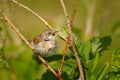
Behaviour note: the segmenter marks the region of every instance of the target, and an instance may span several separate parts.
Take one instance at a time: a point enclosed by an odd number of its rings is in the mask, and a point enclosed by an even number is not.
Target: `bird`
[[[33,48],[33,51],[43,57],[53,56],[51,55],[53,55],[56,48],[56,43],[57,45],[55,38],[55,36],[58,31],[51,29],[45,29],[43,32],[34,38],[33,39],[30,43]]]

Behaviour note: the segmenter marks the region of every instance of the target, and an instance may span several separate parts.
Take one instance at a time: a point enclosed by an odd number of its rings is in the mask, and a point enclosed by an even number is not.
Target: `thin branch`
[[[49,25],[45,19],[44,19],[40,16],[34,11],[28,7],[24,5],[19,2],[15,1],[17,0],[12,0],[12,2],[13,2],[25,9],[32,13],[32,14],[45,24],[48,28],[53,29],[52,26]],[[66,40],[62,35],[57,33],[60,38],[66,41]]]
[[[64,1],[62,0],[60,0],[62,6],[66,19],[68,27],[68,31],[69,31],[71,37],[71,28],[70,21],[66,8],[64,4]]]
[[[61,61],[60,68],[58,70],[60,74],[62,72],[62,68],[64,63],[65,57],[66,56],[66,53],[68,48],[68,44],[71,44],[69,42],[70,41],[70,36],[72,35],[70,34],[71,33],[70,31],[71,31],[71,29],[69,30],[70,33],[68,33],[67,39],[66,39],[66,44],[64,48],[63,56]],[[75,12],[76,12],[76,4],[77,4],[77,0],[74,0],[74,5],[73,5],[73,13],[72,13],[72,17],[71,20],[69,18],[67,13],[66,8],[64,8],[64,11],[66,16],[66,18],[68,22],[70,21],[70,23],[68,23],[68,25],[69,27],[68,28],[71,28],[73,24],[74,18],[75,17]],[[63,4],[63,1],[61,1],[62,3]],[[61,6],[65,7],[64,5]],[[70,25],[69,24],[70,24]]]
[[[10,27],[19,35],[21,39],[23,39],[24,42],[32,49],[33,49],[31,45],[30,44],[26,39],[15,26],[4,14],[4,18],[7,22]]]
[[[62,68],[64,63],[65,58],[68,47],[69,42],[70,38],[70,34],[68,34],[66,44],[64,48],[63,56],[61,62],[59,70],[58,70],[60,74],[62,72]]]
[[[29,47],[33,50],[33,49],[29,42],[27,40],[20,32],[10,20],[4,15],[4,19],[6,20],[8,24],[19,36]],[[61,76],[54,71],[51,67],[52,66],[49,66],[43,58],[38,54],[34,53],[38,58],[39,59],[40,59],[47,68],[57,77],[61,80],[62,80]],[[33,52],[34,52],[35,51],[33,51]]]
[[[20,6],[24,8],[33,14],[39,19],[43,22],[44,22],[45,26],[46,25],[51,29],[53,29],[45,20],[34,11],[29,8],[28,7],[23,5],[23,4],[20,3],[15,0],[12,0],[13,2]]]
[[[73,24],[74,19],[76,11],[76,8],[78,0],[74,0],[73,10],[72,15],[70,22],[70,26],[74,25]]]
[[[13,2],[27,10],[37,17],[37,18],[43,22],[44,22],[45,26],[46,24],[48,28],[53,29],[46,21],[35,12],[26,6],[20,3],[15,0],[12,0]],[[67,13],[63,0],[61,0],[62,5],[66,18],[67,22],[70,35],[71,35],[71,29],[70,20]],[[78,56],[78,59],[77,58],[76,60],[78,64],[78,67],[81,77],[81,80],[85,80],[83,79],[84,77],[82,76],[85,76],[81,74],[83,72],[79,70],[81,69],[82,71],[82,67],[79,66],[81,65],[80,62],[79,63],[80,59],[79,58]],[[65,41],[68,41],[61,35],[59,34],[57,35]],[[71,45],[71,44],[70,40],[68,43]],[[77,49],[73,50],[74,51]],[[76,53],[75,52],[75,54],[76,54]],[[76,57],[76,56],[75,55],[75,57]],[[79,60],[78,62],[78,60],[79,59]],[[83,78],[82,79],[82,77],[83,77]]]
[[[70,23],[70,19],[69,19],[67,11],[63,0],[60,0],[64,13],[67,21],[68,28],[69,34],[67,35],[70,35],[70,39],[69,43],[71,46],[71,48],[74,54],[78,67],[80,73],[79,80],[84,80],[84,75],[81,63],[81,61],[76,50],[74,42],[72,37],[71,28],[72,27]]]
[[[63,52],[64,53],[61,61],[60,68],[59,68],[59,72],[61,72],[62,71],[63,63],[64,63],[65,57],[66,56],[67,48],[68,48],[68,45],[70,40],[70,34],[68,33],[67,39],[66,39],[67,41],[66,41],[66,45],[65,45],[64,52]],[[73,4],[73,12],[72,12],[72,16],[70,21],[70,25],[72,27],[73,24],[74,18],[75,17],[75,13],[76,13],[76,6],[77,6],[77,2],[78,0],[74,0],[74,4]],[[65,6],[64,6],[65,7]],[[65,10],[66,11],[66,10]],[[66,12],[67,13],[67,12]],[[66,14],[67,15],[67,14]]]

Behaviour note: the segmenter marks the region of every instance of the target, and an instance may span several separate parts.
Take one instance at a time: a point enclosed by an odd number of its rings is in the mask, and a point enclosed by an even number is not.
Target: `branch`
[[[24,8],[33,14],[35,15],[33,16],[35,16],[43,22],[45,22],[43,23],[51,29],[53,29],[45,20],[34,11],[29,8],[28,7],[23,5],[23,4],[20,3],[15,0],[12,0],[13,2],[20,6]]]
[[[20,3],[15,0],[12,0],[12,2],[13,2],[25,9],[30,12],[41,21],[45,24],[48,28],[53,29],[52,26],[49,25],[45,19],[44,19],[40,16],[34,11],[28,7]],[[60,38],[66,41],[66,39],[61,35],[57,33]]]
[[[65,15],[68,27],[68,31],[69,31],[68,35],[70,35],[70,39],[69,43],[71,46],[71,48],[74,54],[78,67],[80,73],[79,80],[84,80],[84,75],[81,63],[81,61],[76,50],[75,45],[73,39],[71,35],[72,35],[71,31],[71,27],[72,27],[70,23],[70,19],[69,19],[67,11],[63,0],[60,0],[64,13],[64,15]]]
[[[69,42],[70,38],[70,34],[68,34],[66,44],[64,48],[63,56],[61,61],[60,68],[59,67],[58,71],[60,74],[62,72],[62,68],[64,63],[65,58],[68,47]]]
[[[20,32],[10,20],[4,15],[4,19],[6,20],[8,24],[19,36],[29,47],[33,50],[33,49],[29,42],[27,40]],[[49,66],[43,58],[39,55],[35,53],[34,53],[38,58],[39,59],[40,59],[47,68],[57,77],[61,80],[62,80],[61,76],[54,71],[51,67],[52,66]],[[33,51],[33,52],[34,52],[35,51]]]
[[[66,44],[64,48],[63,56],[61,62],[60,67],[58,71],[61,73],[64,62],[67,50],[70,39],[70,35],[69,32],[67,37],[66,41],[67,39]],[[70,26],[72,27],[75,15],[77,2],[79,0],[74,0],[73,10],[72,15],[72,17],[70,21]]]
[[[73,10],[72,15],[70,22],[70,26],[74,25],[73,24],[74,19],[76,11],[76,8],[78,0],[74,0]]]
[[[39,20],[41,20],[47,27],[51,29],[54,29],[41,17],[38,14],[26,6],[16,1],[16,0],[12,0],[12,2],[16,3],[16,4],[29,11],[29,12],[31,12],[35,17],[37,17]],[[69,33],[71,37],[71,25],[70,25],[70,20],[68,16],[63,0],[61,0],[61,3],[63,8],[63,7],[64,13],[66,17],[66,20],[67,20],[68,30],[69,30]],[[84,80],[84,79],[82,79],[82,76],[84,78],[83,76],[85,76],[81,74],[82,73],[82,71],[80,71],[80,70],[82,70],[82,67],[80,67],[81,63],[79,62],[80,61],[79,56],[78,59],[75,60],[77,61],[78,64],[78,68],[81,76],[81,80]],[[68,41],[62,35],[58,34],[59,37],[65,41]],[[71,42],[70,41],[68,42],[71,45]],[[76,49],[75,50],[73,49],[74,52]],[[79,61],[78,60],[79,59]],[[76,54],[76,53],[75,54]],[[78,56],[78,55],[77,55]],[[75,56],[76,57],[76,56]]]
[[[69,31],[71,37],[71,28],[70,21],[66,8],[64,4],[64,1],[62,0],[60,0],[64,13],[64,15],[65,15],[68,27],[68,31]]]

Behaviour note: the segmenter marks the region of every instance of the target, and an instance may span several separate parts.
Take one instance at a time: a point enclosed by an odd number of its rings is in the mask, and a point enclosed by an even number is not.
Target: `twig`
[[[40,16],[34,11],[28,7],[24,5],[19,2],[15,1],[17,0],[12,0],[12,2],[13,2],[25,9],[32,13],[32,14],[44,23],[48,28],[53,29],[52,26],[49,25],[45,19],[44,19]],[[57,33],[60,38],[66,41],[66,39],[61,35]]]
[[[19,36],[29,47],[33,50],[33,49],[29,42],[27,40],[20,32],[10,20],[4,15],[4,19],[6,20],[8,24]],[[52,66],[49,66],[43,58],[39,55],[35,53],[34,53],[38,58],[39,59],[40,59],[47,68],[57,77],[61,80],[62,80],[61,76],[54,71],[51,67]],[[33,52],[34,52],[35,51],[33,51]]]
[[[68,29],[69,33],[67,34],[70,35],[70,41],[69,42],[71,46],[73,52],[77,63],[80,74],[79,78],[80,80],[84,80],[84,75],[81,63],[81,61],[76,50],[75,45],[73,41],[71,30],[71,26],[72,27],[70,23],[70,19],[69,19],[67,11],[63,0],[60,0],[64,13],[67,21]]]
[[[8,25],[19,35],[21,39],[23,39],[24,42],[32,49],[33,49],[31,45],[30,44],[26,39],[19,31],[9,19],[4,15],[5,22],[6,20],[8,24]]]
[[[68,47],[69,42],[70,38],[70,34],[68,34],[66,44],[64,48],[63,56],[61,62],[60,67],[58,71],[60,74],[62,72],[62,68],[64,63],[65,58]]]
[[[62,6],[66,19],[68,27],[68,31],[69,31],[71,37],[71,28],[70,21],[66,8],[64,4],[64,1],[62,0],[60,0]]]
[[[59,71],[60,73],[62,70],[62,69],[64,62],[67,50],[70,39],[70,35],[69,32],[66,40],[68,40],[66,42],[66,46],[65,44],[63,55],[60,66]],[[72,27],[75,15],[77,2],[79,0],[74,0],[73,10],[72,15],[70,22],[70,26]]]
[[[37,18],[43,22],[44,22],[45,25],[47,25],[47,27],[50,27],[48,28],[53,29],[46,21],[35,12],[26,6],[20,3],[15,0],[12,0],[12,1],[22,7],[30,12],[37,17]],[[67,22],[69,29],[68,27],[70,35],[71,35],[71,29],[70,20],[67,13],[66,8],[63,8],[65,15],[66,13],[66,18]],[[84,75],[81,74],[82,72],[81,70],[80,72],[80,68],[82,71],[82,67],[79,67],[81,65],[80,62],[79,63],[80,60],[78,56],[79,61],[76,60],[78,59],[75,60],[77,61],[80,74],[82,78]],[[59,34],[57,35],[65,41],[68,41],[61,35]],[[61,0],[61,2],[63,5],[61,6],[65,7],[64,4],[65,3]],[[72,44],[70,42],[67,43]],[[85,80],[83,79],[81,78],[81,80]],[[73,50],[74,51],[77,49]]]
[[[51,29],[53,29],[45,20],[34,11],[29,8],[28,7],[23,5],[23,4],[20,3],[15,0],[12,0],[13,2],[24,8],[33,14],[39,19],[43,22],[45,23],[43,24],[45,24]]]
[[[74,25],[73,24],[74,19],[76,11],[76,8],[78,0],[74,0],[73,10],[72,15],[70,22],[70,26]]]
[[[61,62],[60,67],[58,70],[59,73],[61,73],[64,62],[66,54],[66,53],[68,46],[68,42],[70,45],[71,35],[71,29],[70,20],[68,16],[68,14],[65,7],[63,0],[60,0],[62,6],[66,19],[68,27],[68,31],[69,31],[67,38],[69,39],[66,40],[66,44],[64,50],[64,51]]]

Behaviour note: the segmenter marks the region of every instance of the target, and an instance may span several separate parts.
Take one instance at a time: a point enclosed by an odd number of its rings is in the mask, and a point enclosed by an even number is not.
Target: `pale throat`
[[[43,39],[46,41],[54,41],[55,39],[56,38],[52,35],[48,35],[50,36],[45,36]]]

